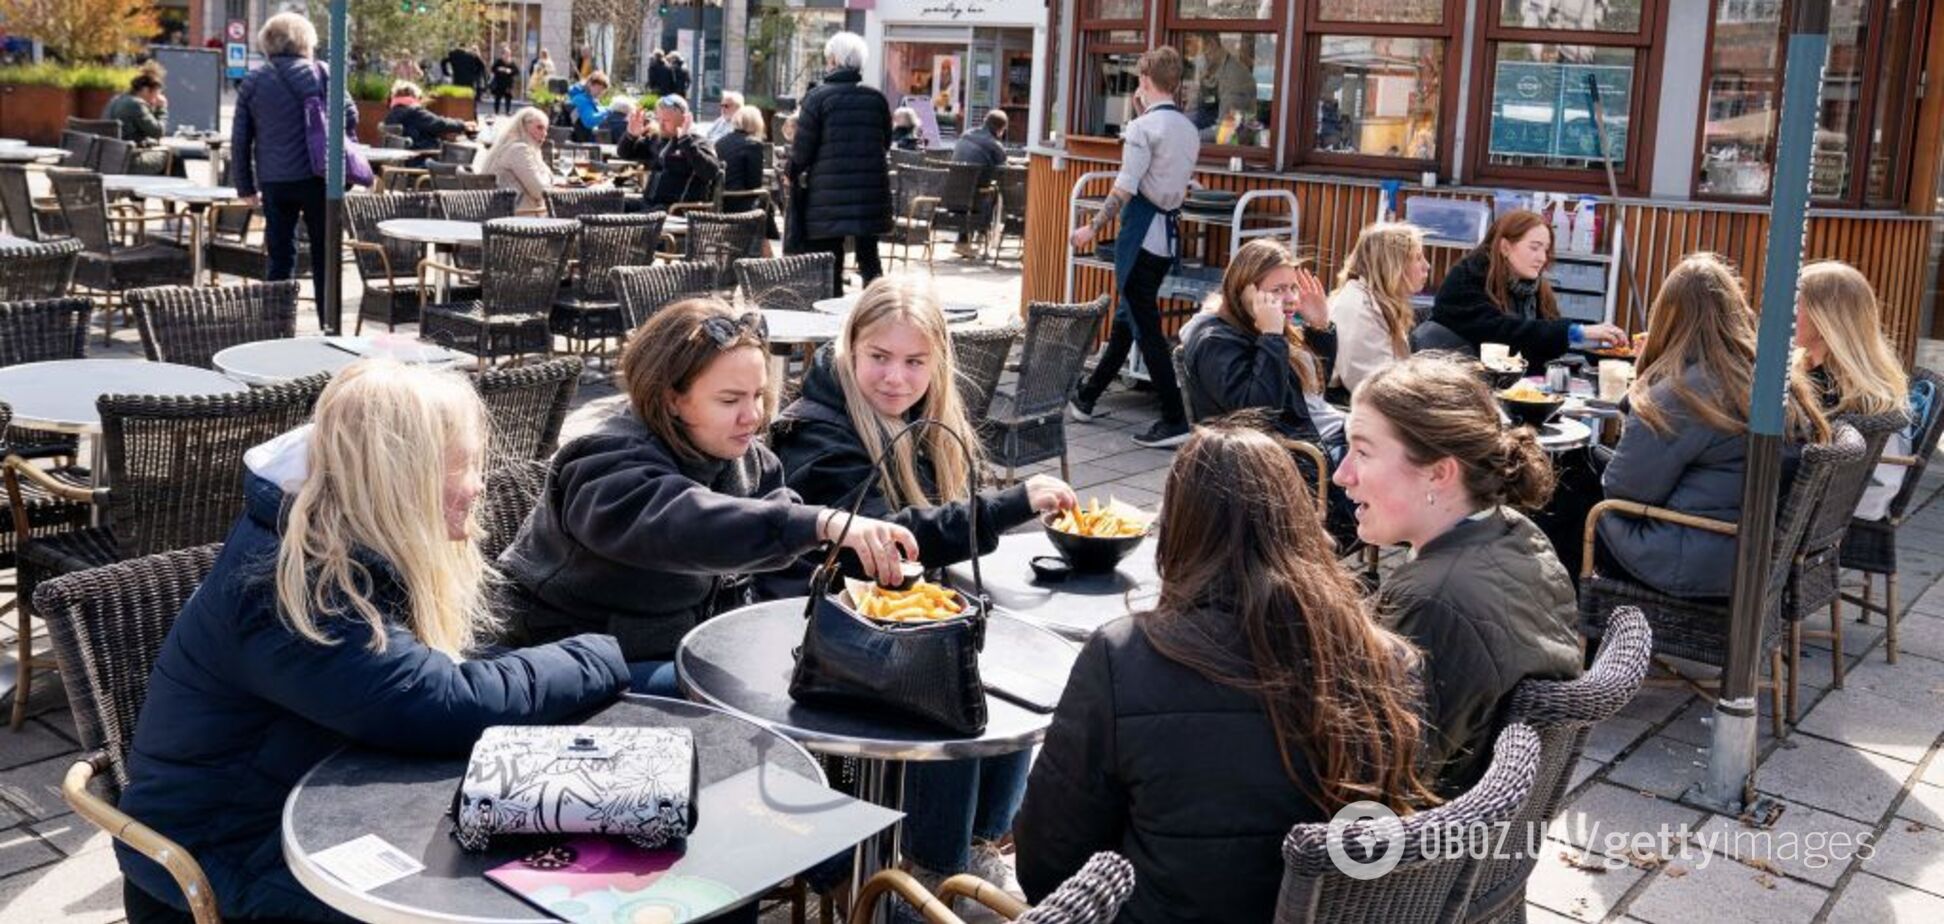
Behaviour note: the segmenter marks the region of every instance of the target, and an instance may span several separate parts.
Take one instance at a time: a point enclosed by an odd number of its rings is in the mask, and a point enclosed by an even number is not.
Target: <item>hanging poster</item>
[[[936,55],[933,61],[931,94],[934,111],[937,115],[957,119],[960,107],[961,60],[959,55]]]
[[[1499,62],[1496,67],[1489,138],[1489,153],[1496,155],[1598,160],[1598,138],[1587,85],[1589,75],[1597,82],[1606,119],[1610,152],[1616,163],[1624,161],[1631,96],[1633,69],[1628,66],[1574,64],[1563,62]]]

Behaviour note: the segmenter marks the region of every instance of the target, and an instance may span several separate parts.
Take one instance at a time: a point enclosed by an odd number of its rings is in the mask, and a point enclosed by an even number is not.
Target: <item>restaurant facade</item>
[[[1580,241],[1560,240],[1594,271],[1578,283],[1615,322],[1637,330],[1661,278],[1683,254],[1708,249],[1731,258],[1759,294],[1790,5],[1786,0],[1051,0],[1047,59],[1051,73],[1040,130],[1032,135],[1024,297],[1031,300],[1086,299],[1112,288],[1106,264],[1071,254],[1064,237],[1118,168],[1118,134],[1131,114],[1137,57],[1149,47],[1173,44],[1188,63],[1179,102],[1202,133],[1202,185],[1247,193],[1232,220],[1197,222],[1186,232],[1205,275],[1217,275],[1239,230],[1293,226],[1298,249],[1332,277],[1362,227],[1389,212],[1408,218],[1428,209],[1419,197],[1498,206],[1524,201],[1596,216]],[[1829,53],[1814,139],[1811,212],[1804,257],[1842,259],[1860,268],[1878,287],[1889,331],[1908,359],[1919,336],[1932,336],[1936,290],[1944,94],[1924,93],[1926,73],[1944,73],[1944,12],[1918,0],[1832,0]],[[1435,281],[1464,253],[1468,236],[1441,232],[1430,249]]]

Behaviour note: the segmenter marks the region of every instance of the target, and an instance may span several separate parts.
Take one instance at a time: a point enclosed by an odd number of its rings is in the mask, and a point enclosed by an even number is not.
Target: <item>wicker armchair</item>
[[[956,384],[968,418],[976,424],[984,420],[991,404],[1013,344],[1021,333],[1016,326],[1009,325],[1002,327],[982,327],[950,328],[948,332],[953,350],[956,373]]]
[[[128,172],[134,146],[128,142],[113,138],[104,137],[96,139],[94,155],[94,169],[101,174],[122,174]]]
[[[727,295],[734,291],[737,281],[733,266],[740,259],[761,257],[766,229],[766,216],[762,210],[726,214],[702,211],[687,212],[688,229],[683,241],[684,261],[708,263],[716,267],[715,281],[711,288],[720,294]]]
[[[138,233],[136,245],[119,245],[111,228],[130,225],[140,229],[149,222],[177,220],[173,215],[108,213],[101,176],[91,171],[49,167],[47,172],[69,232],[83,243],[86,251],[79,256],[74,282],[109,295],[109,310],[103,312],[104,343],[112,333],[113,309],[116,297],[131,289],[160,285],[194,283],[191,257],[188,250],[172,243],[146,242]]]
[[[1023,260],[1025,227],[1028,199],[1028,168],[1009,165],[996,170],[999,205],[999,222],[997,232],[989,242],[988,254],[992,260],[998,260],[1006,238],[1011,237],[1018,242],[1020,255]]]
[[[480,546],[482,556],[493,562],[511,544],[537,502],[551,468],[551,463],[547,458],[521,461],[506,461],[488,472],[485,479],[485,488],[480,498],[478,516],[484,531]]]
[[[70,116],[66,119],[65,130],[94,136],[107,139],[122,139],[122,127],[120,121],[113,119],[96,119]]]
[[[624,337],[628,331],[614,285],[613,268],[653,264],[655,248],[661,236],[666,213],[658,212],[646,214],[587,214],[580,216],[579,258],[575,265],[572,282],[554,301],[549,325],[554,333],[565,338],[582,356],[590,356],[592,342]]]
[[[1858,505],[1880,459],[1890,435],[1910,423],[1907,413],[1899,411],[1889,414],[1863,416],[1846,415],[1836,419],[1855,427],[1865,443],[1863,455],[1833,470],[1825,496],[1806,528],[1802,546],[1794,557],[1783,599],[1783,615],[1788,633],[1788,687],[1786,699],[1788,719],[1792,725],[1798,717],[1798,672],[1802,638],[1825,638],[1831,641],[1832,687],[1841,688],[1844,682],[1843,618],[1840,595],[1840,551]],[[1829,631],[1803,630],[1802,621],[1827,607],[1831,623]]]
[[[481,150],[480,145],[467,142],[441,141],[437,156],[439,162],[462,165],[470,165],[474,163]]]
[[[61,166],[76,169],[93,169],[95,144],[101,136],[85,132],[80,132],[69,129],[62,132],[59,146],[68,152],[61,162]]]
[[[486,471],[522,461],[550,459],[557,447],[558,437],[579,383],[582,364],[577,357],[567,357],[527,366],[490,370],[476,376],[473,382],[488,411],[490,425]]]
[[[889,162],[892,168],[900,173],[905,169],[913,167],[925,167],[927,161],[919,150],[908,150],[900,148],[892,148],[888,153]]]
[[[296,306],[300,285],[295,279],[271,283],[248,283],[219,287],[173,286],[133,290],[128,295],[148,360],[214,369],[213,355],[231,346],[255,341],[295,337]]]
[[[84,245],[73,237],[42,242],[0,246],[0,302],[58,298],[67,295]]]
[[[36,483],[23,484],[21,501],[18,505],[0,494],[0,569],[15,569],[18,534],[23,533],[38,538],[87,526],[89,517],[88,507],[46,491]],[[66,465],[57,465],[41,469],[49,477],[70,488],[85,490],[90,484],[89,472]],[[12,411],[6,403],[0,401],[0,458],[18,457],[14,446],[6,442]],[[10,578],[0,584],[0,592],[6,595],[4,604],[0,604],[0,616],[13,611],[20,605],[16,586]],[[13,729],[17,730],[27,714],[25,696],[15,698]],[[19,647],[22,658],[31,655],[31,637],[23,636],[27,641]]]
[[[421,297],[417,267],[425,249],[422,244],[384,236],[377,228],[381,222],[396,219],[432,218],[437,214],[435,194],[394,192],[381,195],[349,194],[342,199],[343,221],[350,239],[349,244],[363,286],[355,332],[360,332],[365,320],[383,324],[391,331],[398,324],[418,321]]]
[[[708,263],[674,262],[645,266],[621,267],[611,270],[612,286],[621,307],[624,323],[630,331],[637,329],[663,306],[691,297],[713,297],[718,268]]]
[[[990,227],[996,199],[997,188],[992,181],[992,168],[984,164],[953,162],[944,166],[947,172],[942,189],[938,209],[958,224],[957,240],[960,247],[970,245],[975,236],[984,232]]]
[[[429,174],[429,182],[432,189],[441,192],[473,192],[496,191],[499,187],[497,178],[489,174],[479,174],[468,172],[462,167],[458,172],[447,174],[433,172]]]
[[[13,236],[36,242],[65,233],[65,224],[62,220],[57,202],[51,198],[37,199],[32,195],[25,165],[18,164],[0,164],[0,210],[3,210],[8,229]]]
[[[735,273],[746,298],[763,310],[813,311],[815,301],[832,297],[835,257],[828,253],[813,253],[772,258],[754,258],[735,261]]]
[[[625,192],[617,188],[584,188],[556,187],[545,190],[547,216],[556,218],[575,219],[593,215],[619,215],[625,212]]]
[[[247,203],[227,202],[211,204],[203,216],[207,224],[204,236],[205,256],[204,263],[210,285],[216,284],[221,274],[255,280],[264,280],[267,275],[267,251],[263,242],[251,240],[258,210]]]
[[[45,536],[29,533],[16,516],[17,574],[22,600],[32,601],[36,587],[52,578],[129,558],[221,541],[243,508],[243,454],[250,448],[305,423],[328,377],[317,377],[219,396],[105,396],[98,400],[109,488],[78,489],[49,477],[37,467],[10,456],[3,465],[8,504],[21,510],[28,481],[57,498],[98,506],[104,524]],[[22,717],[35,663],[28,655],[33,607],[21,607],[21,671],[15,714]]]
[[[1587,515],[1580,585],[1581,632],[1591,639],[1603,636],[1610,613],[1632,606],[1646,613],[1653,629],[1653,652],[1718,667],[1725,666],[1729,645],[1730,602],[1723,599],[1692,599],[1673,596],[1624,579],[1597,573],[1594,567],[1598,521],[1607,514],[1649,518],[1724,535],[1738,535],[1739,524],[1613,498],[1596,504]],[[1765,575],[1761,630],[1762,648],[1770,657],[1771,679],[1758,684],[1771,692],[1771,729],[1777,738],[1785,734],[1783,714],[1784,672],[1781,615],[1784,591],[1812,517],[1828,491],[1832,474],[1864,455],[1864,439],[1853,427],[1838,421],[1829,443],[1804,446],[1796,475],[1778,510],[1772,555]]]
[[[0,367],[36,362],[85,358],[87,334],[92,304],[87,298],[65,297],[0,303]],[[75,457],[77,440],[73,435],[15,427],[9,432],[0,429],[0,435],[11,445],[10,452],[31,457],[58,456]]]
[[[894,207],[892,229],[880,238],[896,248],[894,256],[909,263],[909,247],[922,244],[928,267],[933,263],[933,235],[947,171],[926,166],[904,166],[899,168],[894,185]]]
[[[114,803],[129,780],[126,760],[153,666],[180,609],[212,568],[221,546],[207,545],[110,565],[50,581],[37,592],[36,605],[48,617],[50,631],[66,680],[66,691],[85,753],[68,771],[63,782],[64,801],[91,824],[167,869],[186,898],[196,924],[220,921],[217,899],[196,859],[177,844],[118,809]],[[89,784],[100,777],[107,796],[96,794]]]
[[[1592,727],[1618,713],[1635,696],[1650,666],[1653,640],[1647,619],[1637,609],[1625,608],[1609,617],[1606,635],[1589,670],[1575,681],[1525,680],[1516,685],[1504,713],[1508,721],[1527,724],[1538,735],[1541,751],[1538,772],[1531,797],[1512,819],[1511,835],[1503,841],[1506,854],[1483,861],[1464,920],[1472,923],[1522,919],[1526,883],[1540,856],[1525,853],[1529,833],[1542,831],[1558,813]],[[1531,843],[1543,851],[1543,841]]]
[[[1284,840],[1285,871],[1277,904],[1276,924],[1319,924],[1323,922],[1452,921],[1466,907],[1482,866],[1463,851],[1438,851],[1440,845],[1473,842],[1481,831],[1497,831],[1517,817],[1533,797],[1542,755],[1541,739],[1530,726],[1512,722],[1499,733],[1489,768],[1473,788],[1444,805],[1401,817],[1296,825]],[[1376,878],[1353,878],[1342,871],[1332,853],[1371,867],[1394,856],[1397,865]]]
[[[1016,467],[1056,457],[1061,461],[1062,478],[1070,480],[1066,442],[1064,409],[1069,388],[1080,372],[1101,320],[1108,312],[1108,297],[1103,295],[1087,303],[1060,304],[1036,302],[1029,304],[1019,378],[1013,391],[996,390],[982,428],[990,457],[1006,466],[1005,483],[1013,482]]]
[[[1872,614],[1882,614],[1886,621],[1885,655],[1889,664],[1898,660],[1899,599],[1897,534],[1911,510],[1922,478],[1944,432],[1944,377],[1929,369],[1918,368],[1912,375],[1913,382],[1929,382],[1935,396],[1913,440],[1911,457],[1883,457],[1881,461],[1906,468],[1903,484],[1882,520],[1853,519],[1840,551],[1840,567],[1863,572],[1864,586],[1862,595],[1843,593],[1840,599],[1859,606],[1859,619],[1867,621]],[[1874,598],[1875,577],[1884,578],[1885,595],[1881,604]]]
[[[481,253],[484,261],[478,300],[440,304],[421,304],[420,338],[478,357],[480,368],[501,357],[515,357],[530,353],[551,354],[552,335],[547,323],[566,271],[567,254],[579,230],[579,223],[561,218],[494,219],[485,223]],[[428,260],[420,261],[421,299],[429,291],[423,278],[428,271],[463,273],[462,267]]]
[[[489,176],[477,178],[488,181],[482,185],[476,183],[469,188],[451,178],[444,178],[447,183],[458,182],[462,185],[441,185],[442,179],[436,172],[432,177],[437,203],[437,217],[453,220],[484,223],[494,219],[515,217],[519,193],[514,189],[495,189],[495,180]],[[478,274],[482,268],[483,249],[461,247],[453,250],[449,256],[451,263],[469,274]]]
[[[954,899],[970,899],[1008,920],[1024,924],[1111,924],[1135,887],[1135,871],[1131,862],[1115,852],[1104,851],[1097,853],[1039,905],[1030,908],[984,880],[968,874],[955,875],[941,883],[935,895],[927,892],[911,875],[900,870],[884,870],[871,877],[861,889],[849,920],[854,924],[872,921],[880,901],[893,892],[932,924],[965,924],[951,909]]]

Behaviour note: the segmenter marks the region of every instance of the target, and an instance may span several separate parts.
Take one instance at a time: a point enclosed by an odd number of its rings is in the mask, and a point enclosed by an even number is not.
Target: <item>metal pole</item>
[[[347,61],[348,29],[348,0],[335,0],[330,7],[328,67],[336,82],[328,94],[328,135],[327,156],[324,277],[315,281],[321,325],[326,333],[336,335],[341,331],[342,305],[342,248],[340,215],[345,183],[344,166],[346,88],[349,80]]]
[[[1762,621],[1766,606],[1767,573],[1772,556],[1785,414],[1785,383],[1794,328],[1796,291],[1802,256],[1810,191],[1811,159],[1827,45],[1830,0],[1799,0],[1794,6],[1787,57],[1771,207],[1755,373],[1751,397],[1746,471],[1732,593],[1729,656],[1713,718],[1708,773],[1700,791],[1689,798],[1732,813],[1741,811],[1753,790],[1757,737],[1756,677],[1762,657]]]

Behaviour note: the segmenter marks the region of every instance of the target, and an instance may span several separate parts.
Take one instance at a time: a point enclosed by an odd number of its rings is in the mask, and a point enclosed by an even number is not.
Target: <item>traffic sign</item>
[[[228,42],[239,43],[247,41],[247,25],[245,21],[233,19],[226,23],[225,35]]]

